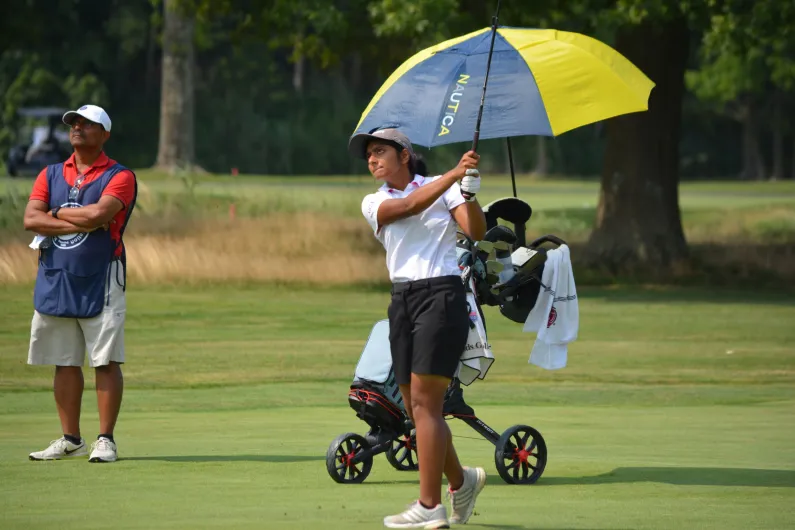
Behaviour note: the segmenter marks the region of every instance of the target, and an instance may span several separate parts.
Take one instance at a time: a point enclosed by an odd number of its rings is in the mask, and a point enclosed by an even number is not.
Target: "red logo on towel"
[[[477,311],[472,309],[469,303],[467,301],[467,307],[469,311],[469,317],[472,323],[476,322],[478,318],[478,313]]]
[[[556,321],[557,317],[557,312],[555,308],[553,306],[549,314],[548,319],[547,328],[548,328],[554,325]]]

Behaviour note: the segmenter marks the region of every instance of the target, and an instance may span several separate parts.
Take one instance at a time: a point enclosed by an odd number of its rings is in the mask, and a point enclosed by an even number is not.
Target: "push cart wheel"
[[[397,439],[393,440],[391,446],[386,452],[386,457],[390,464],[396,469],[400,471],[416,471],[419,467],[416,449],[416,435],[413,431],[410,436],[404,435]]]
[[[501,478],[508,484],[533,484],[539,479],[543,472],[547,461],[547,449],[544,439],[536,429],[525,425],[515,425],[504,432],[497,441],[495,452],[495,464]]]
[[[326,457],[327,470],[332,479],[339,483],[360,483],[364,481],[371,471],[373,460],[370,456],[358,462],[353,462],[354,458],[361,453],[370,449],[370,445],[363,436],[353,433],[345,433],[333,440],[328,449]]]

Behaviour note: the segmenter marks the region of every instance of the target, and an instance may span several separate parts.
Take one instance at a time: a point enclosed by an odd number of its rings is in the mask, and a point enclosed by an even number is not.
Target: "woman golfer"
[[[378,191],[365,197],[362,204],[362,212],[385,249],[387,266],[393,284],[388,312],[393,367],[407,411],[415,426],[420,479],[420,498],[401,514],[386,517],[383,524],[390,528],[448,528],[450,523],[465,524],[473,512],[476,498],[485,484],[486,476],[483,468],[462,468],[454,448],[451,433],[443,417],[444,395],[456,371],[468,337],[469,317],[465,290],[457,263],[456,246],[456,224],[472,239],[481,240],[485,233],[485,216],[474,196],[479,190],[478,155],[472,151],[465,153],[457,166],[443,175],[431,178],[424,176],[409,139],[395,129],[382,129],[369,134],[353,135],[348,149],[353,156],[366,158],[371,175],[384,183]],[[441,504],[442,473],[447,477],[452,512],[449,519],[445,506]],[[462,191],[471,198],[465,201]]]

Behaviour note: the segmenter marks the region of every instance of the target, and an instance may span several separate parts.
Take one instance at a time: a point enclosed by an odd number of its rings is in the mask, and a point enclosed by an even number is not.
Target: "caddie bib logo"
[[[82,244],[87,239],[89,234],[85,232],[68,234],[57,236],[53,236],[52,241],[54,246],[60,249],[67,250],[75,248]],[[61,208],[77,208],[83,206],[76,202],[68,202],[61,205]]]

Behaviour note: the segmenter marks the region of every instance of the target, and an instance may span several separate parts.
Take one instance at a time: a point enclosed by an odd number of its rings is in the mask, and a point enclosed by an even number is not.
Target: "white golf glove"
[[[480,175],[478,169],[467,169],[465,176],[462,180],[460,185],[463,196],[469,202],[475,201],[475,195],[480,191]]]

